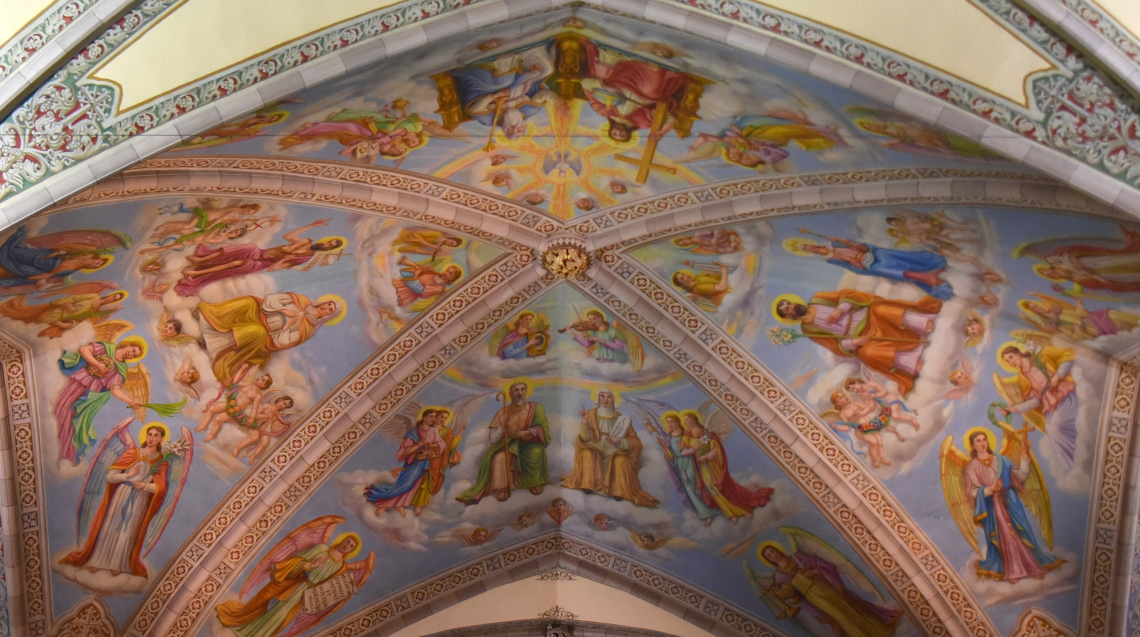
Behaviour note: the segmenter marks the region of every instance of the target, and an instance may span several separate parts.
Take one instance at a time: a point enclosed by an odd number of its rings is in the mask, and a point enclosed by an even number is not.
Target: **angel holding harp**
[[[216,608],[218,621],[240,637],[291,637],[307,630],[335,612],[365,584],[375,564],[375,553],[371,550],[365,559],[350,562],[360,551],[363,545],[360,536],[351,532],[342,533],[332,540],[335,527],[347,520],[337,515],[326,515],[310,521],[289,533],[258,563],[240,591],[240,598],[246,598],[255,588],[260,587],[244,604],[239,600],[226,601]]]
[[[1004,432],[1000,453],[994,454],[995,435],[984,426],[969,429],[963,439],[969,451],[968,455],[955,448],[952,435],[944,439],[940,453],[942,487],[952,516],[969,544],[980,557],[975,566],[978,577],[1013,583],[1027,577],[1042,579],[1047,571],[1057,568],[1066,561],[1046,553],[1030,524],[1030,514],[1037,519],[1044,543],[1052,550],[1053,536],[1051,508],[1047,487],[1027,436],[1028,428],[1017,430],[1005,423],[992,419]],[[983,551],[975,527],[981,528],[985,546]]]
[[[758,573],[748,562],[744,562],[745,574],[761,598],[778,618],[791,621],[808,633],[822,637],[888,637],[894,634],[903,612],[882,605],[883,598],[870,580],[849,560],[827,542],[806,530],[794,527],[779,527],[789,540],[792,550],[788,553],[777,541],[762,542],[756,553],[763,563],[774,570]]]

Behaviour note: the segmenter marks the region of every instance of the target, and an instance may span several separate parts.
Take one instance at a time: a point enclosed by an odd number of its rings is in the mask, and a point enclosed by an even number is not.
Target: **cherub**
[[[957,400],[966,397],[973,389],[976,383],[973,365],[964,355],[960,360],[959,368],[952,371],[949,376],[949,382],[955,387],[945,392],[944,399],[951,400]]]
[[[494,187],[501,187],[509,189],[513,187],[513,179],[510,170],[499,170],[490,174],[481,181],[488,182]]]
[[[897,436],[900,441],[904,441],[892,424],[889,415],[882,420],[883,412],[879,412],[877,418],[875,408],[868,409],[864,404],[854,402],[846,392],[838,391],[832,394],[830,398],[833,408],[820,415],[828,421],[831,427],[838,432],[851,432],[852,436],[867,445],[872,464],[875,468],[892,465],[891,461],[886,457],[880,432],[885,430]]]
[[[541,518],[542,508],[539,508],[534,511],[525,511],[519,514],[516,521],[510,523],[509,526],[516,531],[521,531],[537,524]]]
[[[631,529],[627,529],[634,542],[638,547],[648,551],[654,551],[659,549],[671,542],[676,546],[680,548],[695,548],[699,545],[685,538],[673,537],[656,537],[652,533],[646,532],[638,533]]]
[[[225,202],[212,198],[202,198],[198,200],[199,205],[188,209],[181,202],[174,206],[166,206],[163,210],[163,214],[180,213],[193,215],[188,219],[176,219],[162,223],[152,232],[150,240],[158,245],[165,243],[165,239],[187,235],[196,231],[215,227],[220,224],[228,226],[236,222],[250,220],[259,213],[262,205],[254,203],[243,203],[239,200],[232,200]]]
[[[437,541],[449,541],[456,540],[470,547],[483,545],[496,539],[501,532],[506,527],[501,527],[490,530],[484,527],[477,527],[469,531],[470,526],[466,525],[451,530],[442,535]]]
[[[610,521],[607,515],[603,513],[600,513],[595,515],[592,521],[595,528],[600,531],[610,531]]]
[[[250,228],[248,224],[234,225],[220,223],[203,229],[180,236],[168,243],[138,250],[140,255],[163,254],[172,250],[180,251],[188,247],[225,243],[245,236],[249,232]]]
[[[962,326],[961,330],[966,339],[964,346],[968,348],[980,346],[983,341],[986,333],[986,324],[982,316],[974,310],[970,310],[969,317]]]
[[[496,167],[502,165],[511,159],[516,157],[513,155],[502,153],[495,153],[489,157],[490,162],[491,166],[495,166]]]
[[[235,459],[248,452],[248,460],[252,467],[268,447],[271,440],[284,434],[292,425],[292,418],[288,411],[294,407],[294,399],[280,390],[265,393],[250,415],[253,420],[246,437],[235,445],[231,453]]]
[[[592,198],[586,197],[581,197],[575,201],[575,206],[584,212],[589,212],[593,210],[596,206]]]
[[[523,201],[529,205],[534,206],[539,206],[546,202],[546,197],[544,194],[537,192],[530,192],[523,196]]]
[[[180,392],[196,401],[200,401],[200,393],[194,385],[200,380],[200,373],[193,364],[189,357],[184,357],[179,368],[171,380],[173,384]]]
[[[197,338],[182,333],[182,323],[176,319],[174,319],[170,310],[163,305],[156,328],[159,343],[167,347],[181,347],[195,342]]]
[[[890,418],[911,424],[917,432],[920,426],[916,415],[910,412],[902,401],[891,395],[883,385],[875,381],[858,377],[850,377],[844,381],[844,389],[851,395],[852,399],[860,403],[866,408],[873,410],[890,410]]]
[[[248,380],[243,379],[252,366],[245,362],[234,376],[234,383],[229,389],[224,402],[216,399],[208,405],[203,415],[208,416],[195,430],[196,432],[209,431],[204,440],[210,443],[218,434],[222,425],[228,422],[242,429],[250,429],[256,426],[255,419],[245,412],[248,407],[260,401],[263,395],[272,385],[273,379],[268,373]]]
[[[572,513],[571,507],[565,499],[558,497],[551,501],[547,508],[548,515],[560,526],[565,520],[569,518]]]

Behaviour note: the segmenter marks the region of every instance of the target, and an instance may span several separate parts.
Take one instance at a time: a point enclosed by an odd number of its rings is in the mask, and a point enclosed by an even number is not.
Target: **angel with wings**
[[[1010,334],[1017,340],[1007,344],[999,351],[998,363],[1004,370],[1015,373],[1013,377],[1004,377],[994,371],[993,382],[1004,403],[993,403],[1000,415],[1020,414],[1032,427],[1041,430],[1050,446],[1053,460],[1062,472],[1067,472],[1074,466],[1078,432],[1079,401],[1072,372],[1076,362],[1074,349],[1053,346],[1051,337],[1028,330],[1018,330]]]
[[[161,224],[151,233],[150,240],[158,246],[165,245],[179,237],[219,226],[225,226],[254,219],[261,210],[261,205],[256,203],[243,203],[239,198],[223,202],[215,198],[198,198],[198,205],[188,208],[181,202],[162,208],[160,214],[166,215],[178,213],[191,215],[187,218],[176,218]]]
[[[159,421],[143,426],[137,445],[127,427],[136,419],[127,418],[114,427],[99,447],[85,477],[76,528],[79,549],[61,558],[59,571],[85,589],[102,592],[96,574],[104,571],[113,576],[128,575],[127,590],[118,592],[142,592],[147,582],[147,570],[142,561],[160,538],[173,513],[187,479],[193,455],[193,436],[184,426],[179,440],[171,442],[168,427]]]
[[[493,333],[488,346],[488,353],[502,360],[518,360],[545,355],[549,347],[551,338],[549,321],[545,314],[525,311],[517,316],[513,322],[508,322]]]
[[[182,322],[174,318],[170,310],[163,305],[156,327],[157,337],[160,344],[172,348],[185,346],[196,342],[196,338],[190,335],[184,334]]]
[[[758,594],[777,618],[793,622],[806,633],[820,637],[889,637],[894,634],[902,617],[902,611],[885,606],[884,599],[872,582],[859,568],[826,541],[801,528],[784,526],[779,529],[788,539],[792,551],[786,551],[780,543],[772,540],[762,542],[757,552],[761,561],[772,570],[758,572],[746,561],[744,567],[746,576]]]
[[[509,526],[516,531],[522,531],[535,525],[540,521],[543,508],[540,507],[533,511],[524,511],[518,515],[515,521],[509,523]]]
[[[949,400],[958,400],[967,397],[976,385],[976,379],[974,366],[967,357],[963,356],[960,359],[959,367],[951,371],[948,379],[953,388],[947,391],[944,395],[944,399]]]
[[[1047,571],[1057,568],[1066,561],[1045,553],[1042,542],[1051,550],[1053,546],[1053,527],[1048,489],[1027,435],[1029,428],[1017,430],[1005,423],[992,419],[1004,431],[1000,453],[994,454],[995,435],[985,427],[974,427],[965,434],[963,441],[969,451],[968,455],[954,447],[953,436],[947,436],[942,444],[940,454],[942,487],[952,516],[966,540],[979,556],[975,569],[978,577],[1015,583],[1026,577],[1042,579]],[[1030,513],[1038,522],[1041,539],[1034,533],[1030,523]],[[983,550],[978,539],[978,528],[982,530]]]
[[[584,347],[589,357],[600,362],[629,363],[635,372],[640,372],[644,362],[644,351],[639,337],[625,326],[617,321],[610,322],[602,311],[590,310],[579,321],[557,331],[562,334],[569,331],[574,340]]]
[[[406,99],[398,99],[376,111],[346,108],[330,114],[323,122],[305,122],[299,130],[280,139],[280,147],[284,149],[316,141],[324,142],[335,141],[344,147],[338,154],[354,163],[372,164],[381,158],[395,160],[397,166],[412,152],[426,145],[432,137],[466,140],[466,133],[462,131],[449,131],[438,122],[415,113],[408,114],[406,110],[409,103]]]
[[[198,390],[195,386],[202,376],[189,357],[184,357],[178,369],[171,379],[172,384],[182,393],[196,402],[200,401],[200,395]]]
[[[380,428],[393,441],[400,437],[395,459],[403,465],[391,471],[394,481],[368,485],[363,494],[368,501],[373,504],[378,515],[393,510],[404,517],[408,506],[413,507],[413,514],[418,517],[443,486],[448,468],[459,464],[461,456],[457,449],[468,423],[491,393],[482,393],[454,399],[444,407],[425,407],[413,401]]]
[[[129,295],[126,291],[119,289],[117,284],[105,281],[92,281],[72,285],[39,295],[39,298],[60,296],[46,303],[28,305],[26,295],[19,295],[0,303],[0,314],[27,324],[37,324],[45,326],[36,336],[56,339],[84,322],[96,325],[106,321],[123,307],[122,302]],[[116,290],[108,294],[102,294],[111,289]]]
[[[29,238],[26,225],[21,225],[0,246],[0,290],[5,294],[18,294],[53,288],[66,284],[72,275],[99,270],[112,262],[114,252],[119,248],[130,248],[132,241],[127,235],[112,230],[92,229],[65,230]]]
[[[1038,300],[1024,299],[1018,302],[1021,317],[1032,326],[1049,335],[1061,335],[1076,342],[1112,335],[1133,330],[1140,325],[1140,316],[1130,312],[1109,308],[1102,308],[1091,311],[1086,307],[1083,299],[1078,296],[1072,295],[1059,286],[1058,290],[1072,298],[1072,302],[1048,294],[1030,293]]]
[[[56,398],[53,409],[57,424],[60,458],[78,464],[86,449],[95,439],[94,418],[113,396],[135,411],[136,418],[143,420],[148,408],[166,418],[179,413],[186,403],[185,397],[180,403],[150,404],[151,383],[148,369],[140,362],[147,352],[147,344],[141,337],[133,336],[114,342],[122,334],[134,327],[131,323],[115,320],[116,325],[103,325],[96,329],[96,340],[80,347],[77,351],[64,351],[59,359],[59,368],[68,378],[68,382]],[[100,331],[107,326],[111,331]]]
[[[726,296],[733,291],[729,283],[729,275],[735,268],[719,262],[697,262],[686,260],[681,264],[691,268],[697,272],[684,269],[675,271],[670,280],[676,288],[684,292],[688,299],[704,311],[714,313],[718,311]]]
[[[250,415],[252,419],[251,426],[247,428],[247,436],[236,444],[231,453],[237,459],[247,454],[250,467],[254,465],[267,450],[272,440],[280,438],[291,428],[296,416],[293,398],[281,390],[269,390],[263,395]]]
[[[221,624],[241,637],[291,637],[302,633],[334,613],[365,584],[375,565],[375,552],[370,551],[366,558],[353,562],[363,546],[360,536],[351,532],[342,533],[332,540],[335,527],[347,520],[337,515],[326,515],[308,522],[287,535],[256,565],[238,595],[248,601],[230,600],[217,605],[216,614]]]
[[[457,542],[469,547],[479,546],[495,540],[505,527],[501,527],[490,530],[484,527],[476,527],[472,529],[471,524],[467,524],[452,529],[442,534],[435,540],[439,542]]]
[[[632,529],[627,529],[633,542],[641,549],[649,551],[655,551],[669,544],[673,545],[680,548],[695,548],[700,545],[685,538],[677,537],[658,537],[649,532],[636,532]]]

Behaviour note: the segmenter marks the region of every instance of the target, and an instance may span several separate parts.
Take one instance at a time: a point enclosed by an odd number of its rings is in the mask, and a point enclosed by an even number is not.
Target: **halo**
[[[989,429],[983,426],[978,426],[970,429],[964,434],[963,441],[964,446],[967,453],[972,451],[970,440],[976,433],[980,432],[986,435],[991,453],[996,453],[997,445],[995,434]]]
[[[327,236],[317,240],[313,243],[322,243],[333,240],[340,240],[340,247],[334,250],[343,250],[347,247],[348,243],[348,238],[341,236],[333,235],[331,236]],[[327,252],[333,252],[332,250]]]
[[[137,357],[123,360],[127,363],[133,363],[142,360],[147,354],[149,350],[149,347],[145,339],[139,336],[129,336],[119,341],[116,346],[116,349],[122,347],[126,344],[134,344],[138,346],[142,353]]]
[[[798,295],[791,293],[788,293],[777,296],[773,301],[771,307],[771,314],[777,321],[785,325],[796,325],[800,321],[785,318],[779,315],[777,308],[780,302],[787,300],[797,304],[804,304],[804,300]]]
[[[694,416],[697,422],[705,429],[705,424],[702,419],[700,413],[695,410],[685,410],[680,412],[682,423],[683,428],[684,426],[684,419],[690,415]]]
[[[363,546],[362,538],[356,532],[346,532],[337,536],[329,546],[334,547],[340,544],[344,540],[348,538],[353,538],[356,542],[356,548],[351,552],[345,555],[345,560],[350,559],[358,555]]]
[[[347,304],[341,296],[334,294],[328,294],[318,297],[314,303],[318,305],[327,301],[334,301],[340,306],[340,312],[324,322],[323,325],[335,325],[343,320],[347,312]]]
[[[163,441],[169,441],[170,437],[170,431],[167,425],[159,421],[153,421],[155,422],[146,423],[140,430],[138,434],[138,442],[140,447],[144,447],[146,444],[146,437],[147,431],[154,426],[163,430]]]
[[[814,240],[797,237],[790,237],[783,240],[781,244],[785,250],[797,256],[819,256],[815,254],[804,250],[800,246],[808,245],[819,246],[820,244]]]
[[[443,235],[441,239],[441,243],[448,239],[455,239],[459,241],[458,245],[454,246],[452,249],[458,249],[464,247],[467,243],[467,238],[457,235]]]
[[[609,136],[610,124],[608,118],[598,129],[601,140],[618,149],[634,149],[640,147],[641,137],[639,130],[635,128],[631,128],[629,140],[623,141],[618,141]]]
[[[503,387],[503,392],[509,401],[510,389],[514,384],[522,383],[526,385],[527,390],[525,398],[529,398],[533,394],[534,388],[534,383],[529,378],[520,376],[512,379]]]
[[[434,408],[437,412],[446,411],[448,415],[446,419],[442,422],[438,422],[438,424],[441,428],[445,426],[454,419],[455,415],[455,410],[450,407],[444,406],[434,406],[429,408]]]
[[[1032,269],[1037,275],[1047,280],[1057,282],[1065,282],[1069,280],[1063,277],[1055,278],[1044,275],[1042,271],[1053,267],[1047,263],[1039,263],[1032,266]]]
[[[1011,373],[1019,373],[1019,369],[1011,366],[1002,358],[1001,353],[1008,347],[1013,346],[1023,353],[1027,353],[1024,344],[1016,341],[1007,341],[997,348],[996,353],[996,359],[999,366],[1004,370]]]
[[[693,246],[683,246],[678,243],[681,239],[692,238],[692,235],[687,235],[683,234],[678,236],[673,237],[670,241],[671,244],[679,248],[688,250]]]
[[[782,553],[785,553],[784,547],[778,542],[773,540],[766,540],[757,547],[757,556],[763,563],[770,567],[775,567],[776,565],[763,556],[763,550],[770,547],[778,550]]]
[[[104,264],[96,268],[84,268],[79,270],[80,272],[91,273],[101,270],[111,265],[115,259],[115,255],[111,253],[103,254],[96,255],[104,260]]]
[[[612,395],[614,400],[614,407],[616,408],[620,406],[621,402],[621,397],[619,392],[609,388],[610,387],[599,387],[591,390],[591,404],[597,405],[599,394],[604,390]]]
[[[666,433],[668,433],[666,422],[669,417],[676,417],[678,421],[682,421],[682,417],[680,413],[675,410],[670,410],[662,414],[659,419],[659,424],[664,428]],[[683,428],[683,422],[682,425]]]
[[[123,289],[119,289],[106,295],[101,298],[105,298],[108,296],[115,294],[121,294],[122,298],[115,303],[121,303],[125,301],[130,295],[129,291]]]
[[[532,321],[538,317],[534,311],[528,310],[521,312],[514,317],[515,320],[508,322],[513,325],[512,330],[518,327],[520,319],[525,315],[529,314],[532,318]]]

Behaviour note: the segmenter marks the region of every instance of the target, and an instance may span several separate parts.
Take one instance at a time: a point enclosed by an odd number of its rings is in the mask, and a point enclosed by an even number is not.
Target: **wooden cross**
[[[635,158],[622,155],[615,155],[615,159],[638,166],[638,172],[635,181],[639,184],[645,184],[651,170],[658,170],[671,174],[676,174],[676,168],[659,164],[653,163],[658,140],[653,135],[663,127],[667,111],[667,105],[663,102],[658,102],[654,110],[653,117],[649,138],[641,158]]]

